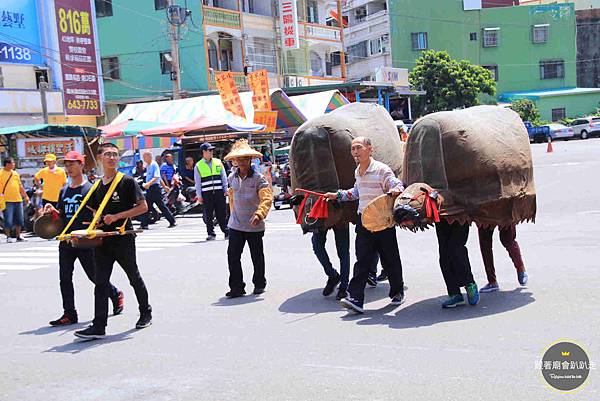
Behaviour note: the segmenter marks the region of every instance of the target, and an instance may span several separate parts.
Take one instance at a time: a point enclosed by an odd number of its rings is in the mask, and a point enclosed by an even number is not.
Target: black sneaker
[[[264,293],[265,291],[265,287],[255,287],[253,293],[255,295],[259,295]]]
[[[385,271],[382,270],[382,271],[378,277],[375,279],[379,282],[386,281],[388,280],[388,276],[386,272],[385,274]]]
[[[208,235],[206,239],[206,241],[212,241],[216,239],[216,235]]]
[[[25,239],[21,237],[17,237],[16,240],[18,242],[23,242],[27,241]]]
[[[323,296],[328,296],[332,294],[338,284],[340,283],[341,279],[340,274],[336,272],[336,275],[328,278],[326,285],[323,290],[322,293]]]
[[[118,315],[123,312],[124,306],[124,296],[123,292],[119,290],[117,295],[115,298],[111,298],[111,300],[113,304],[113,315]]]
[[[233,298],[242,297],[247,293],[243,290],[232,290],[228,292],[227,292],[225,296],[228,298]]]
[[[144,230],[148,230],[150,228],[147,226],[140,226],[140,229]]]
[[[173,228],[177,226],[177,225],[175,222],[170,224],[169,225],[167,228]]]
[[[359,303],[356,299],[350,297],[346,297],[340,301],[343,307],[355,313],[360,314],[364,313],[363,305]]]
[[[61,318],[48,322],[52,326],[58,326],[69,325],[78,323],[78,318],[77,314],[70,314],[64,313]]]
[[[335,299],[340,301],[348,296],[348,294],[346,289],[339,288]]]
[[[151,325],[152,323],[152,313],[151,311],[147,311],[140,314],[140,317],[137,322],[135,328],[138,329],[142,329],[147,327]]]
[[[91,325],[85,329],[78,331],[77,330],[74,334],[75,336],[80,338],[92,340],[95,339],[100,339],[105,337],[105,329],[97,326]]]
[[[400,292],[392,298],[390,304],[393,305],[402,305],[405,301],[405,296],[403,292]]]
[[[371,287],[377,287],[377,279],[375,274],[370,274],[367,279],[367,284]]]

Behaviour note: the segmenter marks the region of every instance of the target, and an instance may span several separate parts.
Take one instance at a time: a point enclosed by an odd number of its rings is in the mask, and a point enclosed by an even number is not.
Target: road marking
[[[0,270],[33,270],[51,267],[50,265],[39,265],[17,264],[12,264],[6,265],[0,264]]]
[[[25,257],[25,255],[24,255],[20,257],[6,257],[5,259],[4,255],[0,255],[0,264],[3,263],[17,263],[21,262],[32,263],[48,263],[48,258],[39,258]]]
[[[23,253],[15,252],[4,252],[0,254],[0,261],[2,261],[2,258],[7,257],[19,257],[20,261],[24,259],[29,260],[29,257],[24,255]],[[58,251],[55,252],[51,251],[47,251],[45,252],[35,252],[35,256],[38,257],[56,257],[58,253]]]

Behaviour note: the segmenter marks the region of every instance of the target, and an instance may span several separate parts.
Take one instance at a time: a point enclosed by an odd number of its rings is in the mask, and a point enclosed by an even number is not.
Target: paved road
[[[575,394],[561,395],[545,386],[534,366],[548,345],[560,339],[572,339],[584,346],[593,361],[600,362],[599,326],[600,280],[600,192],[597,175],[600,170],[600,139],[555,143],[555,153],[545,154],[545,145],[533,145],[538,196],[537,224],[519,225],[518,237],[530,277],[529,287],[519,288],[513,268],[497,237],[495,243],[498,276],[502,292],[482,296],[479,306],[443,311],[439,305],[445,290],[438,264],[434,230],[422,233],[398,232],[408,289],[406,304],[399,309],[387,306],[387,283],[367,291],[366,315],[349,317],[333,298],[323,298],[320,294],[325,278],[310,249],[310,239],[295,226],[289,210],[272,211],[269,217],[266,244],[268,290],[263,296],[226,300],[226,240],[204,243],[205,229],[198,219],[182,219],[175,230],[157,227],[139,236],[139,260],[154,309],[154,325],[140,332],[133,329],[137,316],[137,304],[123,272],[116,268],[112,280],[125,291],[126,309],[122,316],[110,318],[105,341],[75,342],[72,331],[87,324],[93,313],[92,286],[79,268],[75,273],[76,302],[82,322],[75,327],[49,328],[45,323],[61,314],[55,243],[33,239],[24,244],[0,244],[0,303],[3,313],[0,322],[0,400],[330,400],[348,399],[373,400],[600,400],[599,372],[593,371],[586,386]],[[482,285],[485,278],[477,244],[476,230],[472,227],[469,248],[475,279]],[[248,252],[244,254],[247,278],[252,277]],[[335,255],[331,237],[330,254]]]

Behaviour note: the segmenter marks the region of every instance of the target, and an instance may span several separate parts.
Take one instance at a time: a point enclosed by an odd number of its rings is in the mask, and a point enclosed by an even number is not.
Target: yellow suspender
[[[88,236],[91,238],[96,237],[92,232],[95,228],[106,206],[116,187],[123,177],[124,173],[118,172],[112,182],[99,207],[90,225],[87,230]],[[59,240],[65,240],[65,235],[77,217],[80,212],[86,204],[93,193],[97,188],[102,180],[100,179],[94,183],[94,184],[81,203],[78,209],[71,219],[61,234],[56,238]],[[128,219],[125,219],[124,224],[117,229],[122,233],[124,231]]]

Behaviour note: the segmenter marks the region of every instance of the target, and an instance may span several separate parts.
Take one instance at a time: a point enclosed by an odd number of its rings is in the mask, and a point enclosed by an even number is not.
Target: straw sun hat
[[[230,153],[227,154],[224,159],[227,161],[237,158],[249,157],[252,158],[262,158],[263,155],[259,152],[251,148],[248,143],[247,139],[242,139],[235,142]]]

